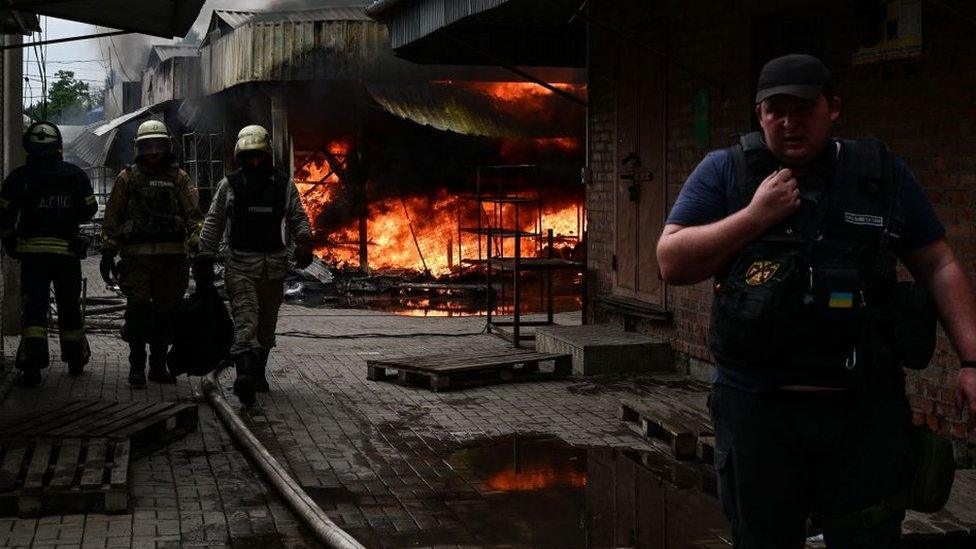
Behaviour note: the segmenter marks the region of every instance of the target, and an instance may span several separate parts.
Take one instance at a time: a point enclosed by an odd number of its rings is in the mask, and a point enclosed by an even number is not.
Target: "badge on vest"
[[[884,221],[883,217],[863,214],[856,214],[849,212],[844,212],[844,217],[846,222],[852,224],[866,226],[881,227],[884,225]]]
[[[746,283],[752,286],[760,286],[766,283],[776,272],[780,268],[780,263],[774,261],[762,260],[754,262],[748,269],[745,275]]]
[[[273,207],[267,206],[252,206],[248,208],[248,212],[255,213],[273,213]]]
[[[152,188],[166,188],[171,189],[175,187],[174,183],[170,181],[160,180],[151,180],[148,185]]]

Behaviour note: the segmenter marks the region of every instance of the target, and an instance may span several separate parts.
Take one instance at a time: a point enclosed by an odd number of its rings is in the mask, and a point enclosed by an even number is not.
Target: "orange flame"
[[[376,270],[408,269],[420,272],[425,270],[436,276],[448,274],[462,265],[462,259],[471,260],[484,255],[487,245],[485,237],[459,231],[459,207],[461,211],[460,227],[477,227],[477,211],[472,209],[470,202],[451,195],[444,188],[431,196],[384,199],[370,203],[367,224],[369,266]],[[309,161],[296,171],[296,182],[304,207],[313,221],[334,200],[339,177],[325,159]],[[315,253],[324,260],[338,265],[359,266],[359,232],[357,222],[331,235],[332,245],[319,247]],[[582,219],[577,205],[544,209],[542,220],[543,235],[551,227],[555,236],[579,238]],[[531,257],[545,246],[545,242],[524,238],[522,256]],[[524,232],[536,232],[538,219],[521,218],[519,224]],[[335,142],[328,149],[335,155],[346,155],[350,149],[347,143]],[[512,254],[512,240],[498,238],[493,245],[496,249],[501,243],[507,256]],[[483,211],[483,225],[487,225],[488,212]],[[513,219],[505,224],[511,226]]]

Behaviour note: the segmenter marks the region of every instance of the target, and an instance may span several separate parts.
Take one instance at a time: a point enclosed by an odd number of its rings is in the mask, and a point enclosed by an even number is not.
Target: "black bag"
[[[234,325],[222,299],[214,288],[195,292],[185,299],[173,314],[173,344],[168,354],[168,366],[173,375],[203,376],[217,369],[223,361],[228,360],[234,337]]]

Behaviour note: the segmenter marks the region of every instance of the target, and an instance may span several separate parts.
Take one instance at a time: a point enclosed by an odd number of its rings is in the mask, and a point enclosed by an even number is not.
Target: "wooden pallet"
[[[568,354],[548,354],[515,350],[507,350],[476,354],[455,353],[394,358],[367,361],[367,379],[375,381],[392,380],[407,386],[422,386],[438,392],[512,381],[526,381],[557,378],[570,374],[572,369],[572,357]],[[552,372],[542,370],[539,364],[544,362],[552,362]],[[396,376],[388,375],[387,370],[396,370]]]
[[[35,439],[5,439],[0,444],[0,515],[26,517],[96,512],[113,513],[127,513],[129,508],[127,479],[130,456],[130,445],[127,439],[93,438]]]
[[[654,396],[638,399],[626,399],[621,402],[620,413],[622,420],[643,437],[662,440],[669,445],[675,458],[680,459],[701,459],[709,457],[707,443],[699,456],[699,438],[713,436],[714,432],[709,418],[698,410],[675,399],[661,394]]]
[[[92,437],[127,438],[130,442],[133,459],[144,456],[176,439],[196,430],[198,421],[197,405],[170,402],[120,401],[107,401],[83,399],[64,400],[53,407],[0,424],[0,438],[35,438]]]

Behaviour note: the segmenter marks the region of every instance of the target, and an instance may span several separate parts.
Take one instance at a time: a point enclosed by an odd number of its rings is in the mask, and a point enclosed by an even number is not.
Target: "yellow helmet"
[[[250,151],[259,151],[273,157],[273,151],[270,133],[264,127],[257,125],[250,125],[240,130],[235,147],[234,155],[237,159],[243,152]]]
[[[170,139],[170,134],[165,124],[158,120],[149,120],[140,124],[135,140],[137,144],[140,141],[151,139]]]

